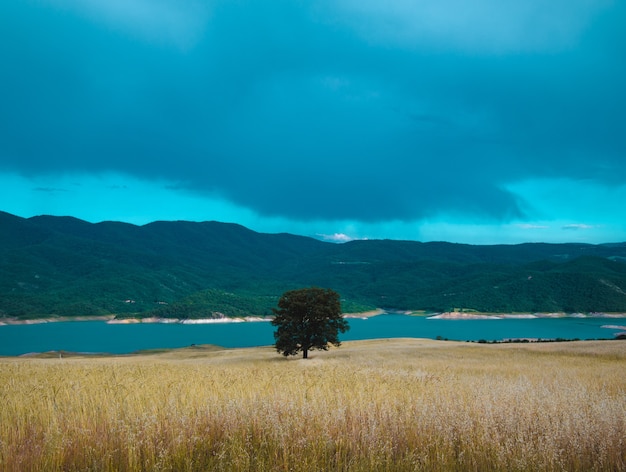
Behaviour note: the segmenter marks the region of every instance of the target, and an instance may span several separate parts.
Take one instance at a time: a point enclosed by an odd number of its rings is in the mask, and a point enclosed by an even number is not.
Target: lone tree
[[[278,328],[274,333],[276,350],[286,356],[295,355],[301,350],[303,354],[303,359],[308,358],[308,351],[313,349],[328,350],[329,344],[336,346],[341,344],[338,338],[338,332],[343,333],[349,329],[348,323],[341,315],[341,307],[338,293],[330,289],[313,287],[288,291],[283,294],[278,303],[278,308],[274,308],[275,317],[271,323]]]

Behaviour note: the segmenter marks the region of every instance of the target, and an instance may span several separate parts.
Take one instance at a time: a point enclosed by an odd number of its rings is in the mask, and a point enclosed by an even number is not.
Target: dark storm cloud
[[[140,178],[165,179],[187,189],[225,198],[263,214],[302,219],[411,220],[443,213],[498,220],[521,216],[523,206],[505,190],[507,183],[528,178],[561,177],[593,179],[605,184],[622,183],[626,170],[626,92],[626,43],[624,6],[617,4],[595,9],[585,2],[556,2],[552,12],[543,12],[541,2],[514,2],[511,13],[488,0],[477,3],[478,12],[453,12],[461,3],[449,0],[427,9],[402,1],[390,2],[384,13],[377,2],[331,2],[255,1],[231,2],[102,1],[52,0],[45,2],[5,2],[0,8],[0,131],[0,169],[31,175],[54,172],[124,172]]]

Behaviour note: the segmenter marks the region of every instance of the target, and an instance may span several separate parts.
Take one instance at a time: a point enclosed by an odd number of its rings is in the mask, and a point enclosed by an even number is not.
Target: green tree
[[[283,294],[278,303],[278,308],[272,308],[276,316],[271,323],[278,328],[274,334],[276,350],[286,356],[295,355],[302,350],[304,360],[308,357],[308,351],[313,349],[328,350],[329,344],[339,346],[338,332],[343,333],[349,329],[348,322],[341,316],[341,307],[338,293],[330,289],[313,287],[288,291]]]

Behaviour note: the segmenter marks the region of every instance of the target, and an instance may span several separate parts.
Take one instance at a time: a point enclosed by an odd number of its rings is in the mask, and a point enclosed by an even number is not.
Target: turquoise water
[[[126,353],[149,349],[186,347],[195,344],[213,344],[229,348],[273,345],[273,328],[269,322],[251,322],[195,325],[175,324],[109,324],[99,321],[82,322],[61,322],[26,325],[14,325],[0,326],[0,355],[19,355],[32,352],[41,352],[61,350],[77,352]],[[341,340],[353,340],[406,337],[436,338],[440,336],[452,340],[500,340],[510,338],[521,338],[612,339],[616,333],[626,330],[602,328],[606,325],[626,326],[626,319],[576,318],[538,319],[464,320],[430,320],[425,318],[399,315],[383,315],[367,319],[349,319],[351,330],[340,336]]]

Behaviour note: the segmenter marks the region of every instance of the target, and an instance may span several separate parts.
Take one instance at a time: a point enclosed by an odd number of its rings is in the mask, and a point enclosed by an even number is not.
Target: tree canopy
[[[348,322],[341,316],[341,305],[338,293],[330,289],[313,287],[288,291],[283,294],[278,303],[278,308],[274,308],[275,317],[271,323],[278,328],[274,333],[276,350],[286,356],[295,355],[302,350],[304,360],[308,357],[308,351],[313,349],[328,350],[330,344],[337,346],[341,344],[338,338],[339,332],[343,333],[349,329]]]

